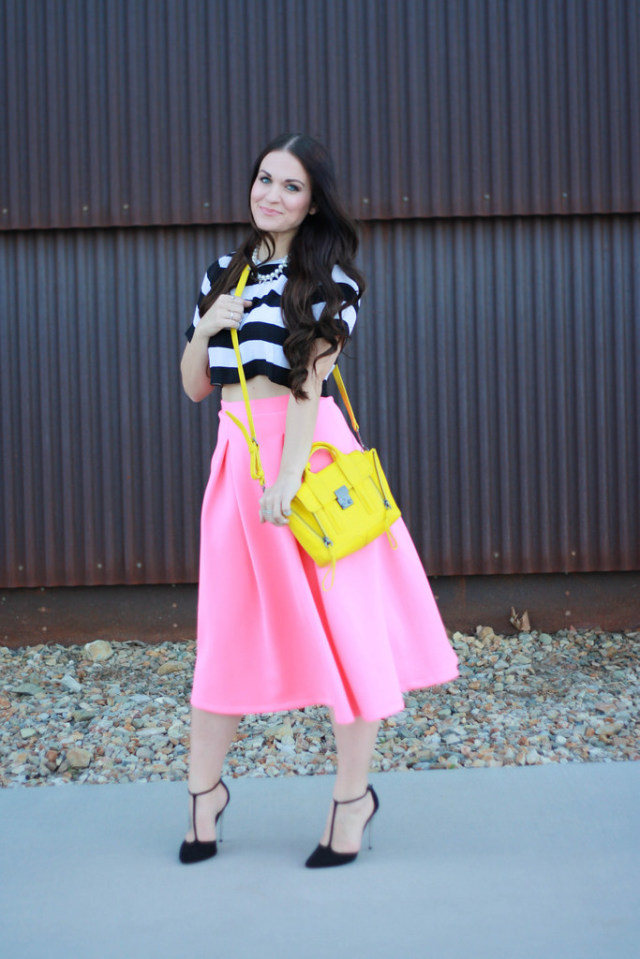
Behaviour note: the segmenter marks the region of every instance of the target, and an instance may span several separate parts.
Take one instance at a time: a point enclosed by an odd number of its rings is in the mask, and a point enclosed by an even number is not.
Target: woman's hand
[[[292,395],[289,399],[283,450],[278,476],[273,485],[266,489],[260,500],[260,520],[278,526],[286,525],[291,514],[291,502],[301,485],[304,470],[310,454],[315,429],[324,376],[328,375],[339,354],[338,350],[314,364],[314,359],[330,345],[322,339],[317,339],[311,354],[307,376],[304,386],[307,400],[296,400]]]
[[[275,483],[266,489],[260,500],[260,522],[269,522],[276,526],[282,526],[287,525],[288,519],[291,514],[291,502],[301,485],[301,479],[291,475],[279,476]]]
[[[223,329],[237,329],[243,320],[245,308],[252,306],[252,301],[236,297],[230,294],[221,294],[213,303],[209,309],[200,319],[195,329],[194,337],[204,338],[208,339],[218,333]]]
[[[220,295],[197,324],[192,339],[186,345],[181,362],[181,371],[183,387],[188,397],[195,402],[199,402],[209,395],[215,387],[211,386],[208,362],[208,348],[209,338],[225,328],[238,328],[242,322],[245,307],[251,307],[253,302],[229,295]]]

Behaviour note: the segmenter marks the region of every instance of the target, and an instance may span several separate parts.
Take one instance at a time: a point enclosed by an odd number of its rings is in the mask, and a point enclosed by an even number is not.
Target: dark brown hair
[[[330,344],[325,356],[344,346],[348,338],[347,326],[340,318],[342,311],[357,301],[364,294],[365,280],[353,264],[359,246],[355,223],[344,210],[338,196],[332,160],[324,146],[312,137],[302,134],[283,134],[267,145],[257,159],[252,172],[249,194],[266,155],[274,151],[288,151],[299,160],[310,179],[314,213],[307,216],[297,230],[289,251],[288,277],[282,297],[282,313],[288,333],[283,349],[290,365],[289,386],[297,399],[307,398],[303,388],[313,344],[316,338],[323,338]],[[204,315],[218,296],[234,289],[245,265],[252,264],[252,253],[261,242],[265,243],[272,257],[275,247],[272,236],[259,230],[251,217],[251,232],[233,257],[229,266],[200,304],[200,316]],[[346,301],[344,291],[331,276],[334,265],[339,265],[358,287]],[[319,293],[325,305],[320,318],[315,320],[312,310],[313,296]]]

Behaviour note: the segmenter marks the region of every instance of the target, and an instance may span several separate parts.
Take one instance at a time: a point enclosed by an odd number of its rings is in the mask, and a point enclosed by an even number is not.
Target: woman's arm
[[[340,350],[319,359],[314,366],[314,359],[330,345],[320,338],[316,343],[307,372],[304,388],[308,398],[304,400],[297,400],[291,395],[288,404],[284,445],[278,476],[274,484],[266,489],[260,500],[260,508],[261,520],[271,522],[275,525],[285,525],[290,514],[290,505],[301,484],[303,472],[310,454],[316,423],[323,382],[337,360]]]
[[[209,338],[224,329],[238,328],[243,318],[244,308],[252,305],[252,301],[239,299],[231,295],[221,295],[213,303],[207,312],[200,319],[195,327],[192,338],[185,348],[181,362],[182,385],[188,397],[195,402],[199,402],[211,393],[214,388],[211,384],[208,357],[208,348]]]
[[[199,325],[195,330],[191,341],[187,343],[182,358],[180,368],[183,388],[187,396],[194,402],[199,402],[207,396],[214,388],[209,379],[208,352],[208,338],[198,333]]]

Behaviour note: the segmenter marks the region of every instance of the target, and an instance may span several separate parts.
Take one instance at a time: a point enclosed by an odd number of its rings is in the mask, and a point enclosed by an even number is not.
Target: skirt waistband
[[[288,396],[262,398],[251,401],[251,409],[258,443],[269,436],[284,435],[289,400]],[[246,409],[244,401],[222,401],[219,413],[219,437],[235,438],[245,442],[241,432],[238,427],[226,413],[230,414],[248,428]],[[316,431],[320,435],[332,436],[336,428],[341,429],[343,417],[332,397],[322,397],[320,401]]]
[[[268,397],[251,400],[251,409],[254,416],[262,414],[279,413],[287,410],[289,399],[289,395],[279,395],[281,396]],[[221,411],[228,411],[237,416],[239,412],[245,415],[246,411],[244,400],[234,401],[229,401],[221,400]]]

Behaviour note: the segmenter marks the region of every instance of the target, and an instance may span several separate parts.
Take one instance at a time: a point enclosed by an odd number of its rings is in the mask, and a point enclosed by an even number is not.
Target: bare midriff
[[[289,388],[272,382],[266,375],[258,375],[247,381],[247,387],[250,399],[262,399],[290,395]],[[227,402],[243,401],[243,397],[242,388],[239,382],[236,384],[227,384],[222,387],[222,399]]]

